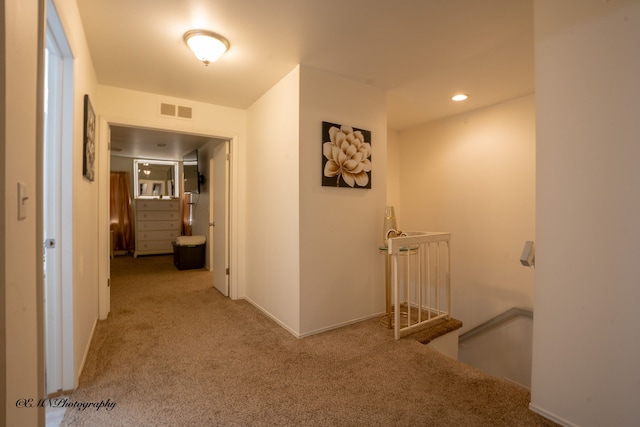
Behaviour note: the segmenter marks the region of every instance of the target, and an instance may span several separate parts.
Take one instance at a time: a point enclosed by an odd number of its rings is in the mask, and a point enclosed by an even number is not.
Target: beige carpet
[[[62,426],[382,426],[545,426],[554,424],[528,410],[529,393],[512,384],[496,379],[442,355],[412,339],[394,341],[390,332],[375,319],[303,339],[296,339],[245,301],[232,301],[221,296],[211,285],[211,275],[203,270],[177,271],[169,255],[137,258],[117,257],[112,263],[112,311],[107,320],[98,323],[79,387],[69,398],[69,402],[87,403],[114,402],[114,408],[68,408]]]

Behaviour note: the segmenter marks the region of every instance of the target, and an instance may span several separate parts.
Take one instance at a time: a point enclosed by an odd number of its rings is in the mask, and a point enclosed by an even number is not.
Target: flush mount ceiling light
[[[229,42],[222,36],[206,30],[191,30],[184,34],[184,40],[185,42],[193,52],[195,56],[207,66],[211,63],[219,59],[229,48]]]
[[[453,96],[450,98],[454,101],[458,102],[463,101],[468,99],[468,95],[464,94],[457,94]]]

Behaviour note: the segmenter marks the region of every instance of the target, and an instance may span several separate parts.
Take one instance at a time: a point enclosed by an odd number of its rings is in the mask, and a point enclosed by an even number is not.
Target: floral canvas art
[[[322,164],[323,173],[321,185],[325,186],[359,188],[371,189],[371,175],[372,171],[371,154],[371,131],[359,129],[348,126],[326,122],[322,122],[322,151],[323,155]]]

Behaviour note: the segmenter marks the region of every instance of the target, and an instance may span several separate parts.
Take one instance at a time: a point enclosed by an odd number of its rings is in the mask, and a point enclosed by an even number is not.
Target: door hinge
[[[227,266],[226,271],[226,275],[229,275],[230,274],[230,270]]]
[[[226,154],[226,160],[229,161],[231,156],[229,155],[231,154]]]
[[[110,287],[110,278],[108,278],[107,281],[107,286]]]

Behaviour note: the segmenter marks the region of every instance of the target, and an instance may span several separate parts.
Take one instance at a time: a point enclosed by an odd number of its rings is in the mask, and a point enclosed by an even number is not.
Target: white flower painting
[[[366,130],[358,129],[343,125],[326,122],[322,122],[322,135],[323,169],[322,186],[361,188],[371,188],[371,173],[372,169],[371,156],[371,132]]]

